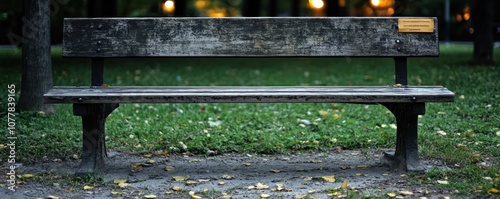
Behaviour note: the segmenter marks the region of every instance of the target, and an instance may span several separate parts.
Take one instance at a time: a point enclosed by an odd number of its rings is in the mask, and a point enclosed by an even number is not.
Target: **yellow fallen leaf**
[[[176,169],[172,166],[166,166],[164,170],[167,171],[172,171]]]
[[[497,189],[492,187],[493,188],[490,188],[488,192],[494,194],[500,194],[500,190]]]
[[[117,185],[121,188],[125,188],[129,186],[131,184],[127,183],[120,183]]]
[[[94,188],[94,187],[86,185],[82,188],[85,190],[89,190]]]
[[[366,165],[358,165],[357,168],[365,169],[369,167]]]
[[[146,161],[148,164],[153,164],[157,161],[150,159]]]
[[[23,173],[22,178],[31,178],[35,176],[32,174],[24,174]]]
[[[332,193],[328,193],[327,195],[331,197],[336,196],[338,196],[342,194],[339,192],[334,192]]]
[[[355,176],[361,176],[363,174],[361,173],[356,173]]]
[[[321,177],[324,181],[329,182],[335,182],[335,176],[323,176]]]
[[[317,190],[310,190],[309,189],[308,194],[312,194],[318,192]]]
[[[188,185],[195,185],[198,183],[195,181],[186,181],[185,184]]]
[[[145,195],[144,198],[149,199],[154,199],[158,196],[151,194],[149,195]]]
[[[228,180],[236,179],[235,178],[235,176],[227,175],[223,175],[222,178]]]
[[[118,184],[127,182],[129,180],[125,179],[114,179],[113,182],[114,184]]]
[[[218,182],[218,185],[224,185],[226,183],[224,182],[220,181],[222,182]]]
[[[111,191],[111,193],[113,196],[120,195],[124,194],[124,192],[121,192]]]
[[[147,158],[151,158],[152,156],[152,154],[145,154],[144,157]]]
[[[444,180],[438,180],[436,181],[440,184],[445,184],[445,185],[449,184],[449,182]]]
[[[186,177],[184,176],[173,176],[172,178],[176,181],[182,181],[186,180]]]
[[[410,191],[404,190],[405,191],[401,191],[398,193],[405,196],[409,196],[414,194],[414,193]]]
[[[392,192],[388,193],[387,192],[387,196],[393,198],[397,196],[397,194]]]
[[[268,189],[269,187],[270,186],[261,183],[257,183],[255,186],[255,189],[261,190],[262,189]]]
[[[342,184],[341,187],[341,189],[345,189],[348,185],[348,181],[349,180],[345,179]]]
[[[271,169],[270,171],[274,173],[280,173],[282,171],[278,170],[275,170]]]
[[[498,136],[500,136],[500,131],[497,131],[496,134]]]
[[[256,188],[254,187],[256,186],[250,185],[252,186],[248,186],[247,189],[251,190]]]
[[[306,181],[310,181],[314,178],[310,177],[304,177],[303,179]]]
[[[303,199],[307,197],[309,195],[307,194],[301,194],[303,195],[298,195],[294,196],[294,199]]]
[[[199,179],[198,182],[209,182],[211,180],[209,179]]]
[[[271,196],[268,194],[264,194],[264,193],[259,196],[262,198],[268,198]]]
[[[183,190],[182,187],[176,186],[175,185],[172,189],[172,190],[177,191],[182,191]]]
[[[232,196],[228,195],[224,195],[223,194],[222,199],[232,199]]]
[[[394,84],[393,87],[401,87],[403,85],[401,84]]]
[[[47,199],[59,199],[59,197],[51,195],[47,196]]]
[[[191,195],[191,199],[202,199],[202,197],[201,196],[193,195],[195,194]]]
[[[243,163],[244,166],[251,166],[253,164],[251,163]]]

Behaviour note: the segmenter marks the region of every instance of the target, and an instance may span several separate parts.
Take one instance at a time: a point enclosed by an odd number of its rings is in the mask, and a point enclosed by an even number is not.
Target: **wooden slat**
[[[336,102],[359,103],[379,103],[402,102],[452,102],[454,99],[454,94],[446,88],[438,86],[425,87],[410,87],[406,88],[398,87],[118,87],[96,88],[68,87],[57,87],[49,91],[44,97],[46,103],[256,103],[279,102]]]
[[[67,18],[64,22],[63,56],[68,57],[180,57],[190,56],[211,57],[234,56],[238,57],[255,56],[260,57],[289,56],[434,56],[439,56],[437,19],[433,18],[435,26],[433,33],[399,33],[397,27],[399,18],[395,17],[374,18],[370,17],[348,17],[336,18],[332,17],[266,18],[242,18],[94,18],[90,19],[80,18]]]

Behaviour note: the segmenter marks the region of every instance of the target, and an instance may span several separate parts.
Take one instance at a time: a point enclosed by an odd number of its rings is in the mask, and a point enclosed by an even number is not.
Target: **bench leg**
[[[397,131],[396,148],[394,152],[388,152],[385,154],[388,159],[393,161],[395,167],[400,170],[405,171],[421,171],[426,170],[420,164],[419,160],[418,151],[418,134],[417,130],[418,120],[418,115],[422,115],[425,114],[425,103],[390,103],[388,104],[382,104],[386,107],[395,115],[397,123]]]
[[[82,117],[83,137],[82,160],[79,168],[74,175],[81,176],[91,174],[95,174],[105,165],[104,160],[107,155],[106,153],[105,138],[105,122],[107,117],[112,111],[118,107],[118,104],[74,104],[73,109],[74,115],[80,116]]]

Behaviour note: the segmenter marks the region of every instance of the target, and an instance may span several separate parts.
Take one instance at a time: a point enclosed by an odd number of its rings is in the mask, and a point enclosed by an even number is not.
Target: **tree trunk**
[[[260,16],[260,6],[261,8],[260,0],[244,0],[243,7],[243,16],[248,17],[256,17]]]
[[[493,64],[493,4],[493,0],[476,0],[475,11],[472,16],[474,31],[473,35],[474,45],[472,64],[477,65],[489,65]]]
[[[53,87],[51,60],[50,31],[50,0],[24,0],[24,12],[22,33],[23,37],[26,41],[22,46],[22,75],[21,92],[19,105],[19,109],[25,111],[43,111],[49,113],[54,112],[54,105],[43,104],[43,94]]]

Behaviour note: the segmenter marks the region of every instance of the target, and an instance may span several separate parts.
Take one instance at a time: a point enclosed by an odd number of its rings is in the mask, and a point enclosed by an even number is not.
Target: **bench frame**
[[[425,115],[425,102],[454,102],[454,93],[443,87],[420,87],[408,86],[407,73],[407,58],[413,56],[438,56],[437,25],[437,18],[430,18],[435,22],[434,33],[399,33],[395,30],[390,34],[400,38],[386,38],[391,44],[383,48],[375,46],[375,50],[380,49],[385,52],[350,51],[346,53],[341,50],[335,51],[328,49],[324,52],[319,50],[300,51],[296,46],[290,47],[287,43],[285,47],[286,52],[266,46],[267,40],[260,41],[264,47],[254,45],[252,49],[245,49],[250,52],[250,56],[261,57],[283,56],[287,57],[322,56],[364,56],[373,57],[378,56],[393,57],[395,61],[395,83],[399,86],[390,86],[382,89],[389,90],[379,93],[375,93],[373,98],[366,97],[369,93],[363,98],[355,97],[355,93],[363,88],[357,87],[346,88],[351,91],[345,96],[341,96],[339,92],[331,91],[327,92],[320,89],[332,89],[340,87],[307,87],[303,89],[319,89],[319,96],[308,91],[304,92],[281,94],[277,97],[263,92],[267,89],[281,89],[269,87],[234,87],[229,88],[217,87],[189,87],[185,89],[199,89],[203,90],[202,94],[197,93],[192,96],[180,96],[166,92],[175,89],[180,89],[175,87],[161,87],[159,93],[148,93],[148,97],[142,98],[138,97],[141,93],[130,94],[130,98],[122,97],[123,93],[112,93],[119,88],[109,87],[103,87],[104,81],[104,58],[113,57],[147,57],[151,56],[166,57],[170,56],[199,57],[213,57],[244,56],[246,52],[241,51],[229,52],[214,48],[208,51],[191,52],[193,46],[178,48],[169,42],[158,44],[162,48],[159,53],[141,51],[141,48],[155,49],[159,46],[145,47],[140,43],[132,48],[121,51],[119,47],[106,47],[102,44],[112,43],[113,39],[119,40],[128,35],[111,38],[104,37],[100,34],[106,31],[104,27],[114,24],[119,26],[132,21],[132,27],[137,19],[137,24],[145,23],[149,25],[163,23],[186,24],[199,22],[205,24],[206,20],[210,23],[229,23],[229,27],[247,20],[250,24],[268,23],[264,30],[257,30],[257,34],[249,33],[249,37],[275,30],[267,27],[272,25],[285,26],[281,21],[290,21],[301,20],[306,21],[310,20],[321,23],[333,23],[339,31],[345,31],[347,26],[346,22],[351,22],[355,25],[378,24],[393,24],[386,29],[397,29],[397,18],[261,18],[195,19],[197,18],[141,19],[115,18],[117,19],[65,19],[63,57],[86,57],[91,58],[92,75],[91,80],[91,87],[55,87],[44,95],[45,103],[72,103],[74,115],[82,117],[83,137],[83,146],[81,166],[75,174],[80,175],[97,173],[105,164],[106,153],[105,138],[105,126],[106,118],[122,103],[133,103],[140,102],[144,103],[229,102],[336,102],[347,103],[380,104],[389,109],[395,116],[397,123],[397,135],[395,152],[385,154],[393,162],[395,168],[402,171],[421,171],[425,169],[419,163],[418,148],[418,115]],[[91,33],[82,33],[74,29],[82,24],[90,25],[89,29],[95,29],[98,39],[93,38]],[[257,88],[256,97],[244,93],[240,95],[230,94],[231,89],[247,91]],[[404,39],[412,40],[426,44],[413,45],[409,42],[400,42]],[[262,48],[271,52],[271,56],[261,55]],[[220,96],[215,96],[210,89],[220,89]],[[90,40],[96,43],[89,45],[79,40]],[[283,87],[284,91],[296,89],[300,87]],[[249,38],[248,42],[256,42],[259,38]],[[288,34],[286,28],[278,34]],[[376,89],[381,87],[366,87],[370,90]],[[347,42],[344,47],[348,47],[352,44]],[[221,31],[230,31],[231,27]],[[269,40],[276,43],[276,38]],[[160,20],[153,23],[149,20]],[[126,94],[129,88],[124,88]],[[389,96],[384,99],[384,93]],[[107,31],[112,33],[111,27]],[[214,34],[228,34],[219,32]],[[84,36],[76,39],[75,36]],[[232,24],[234,20],[239,23]],[[424,91],[415,92],[419,89]],[[205,43],[198,45],[209,45]]]

